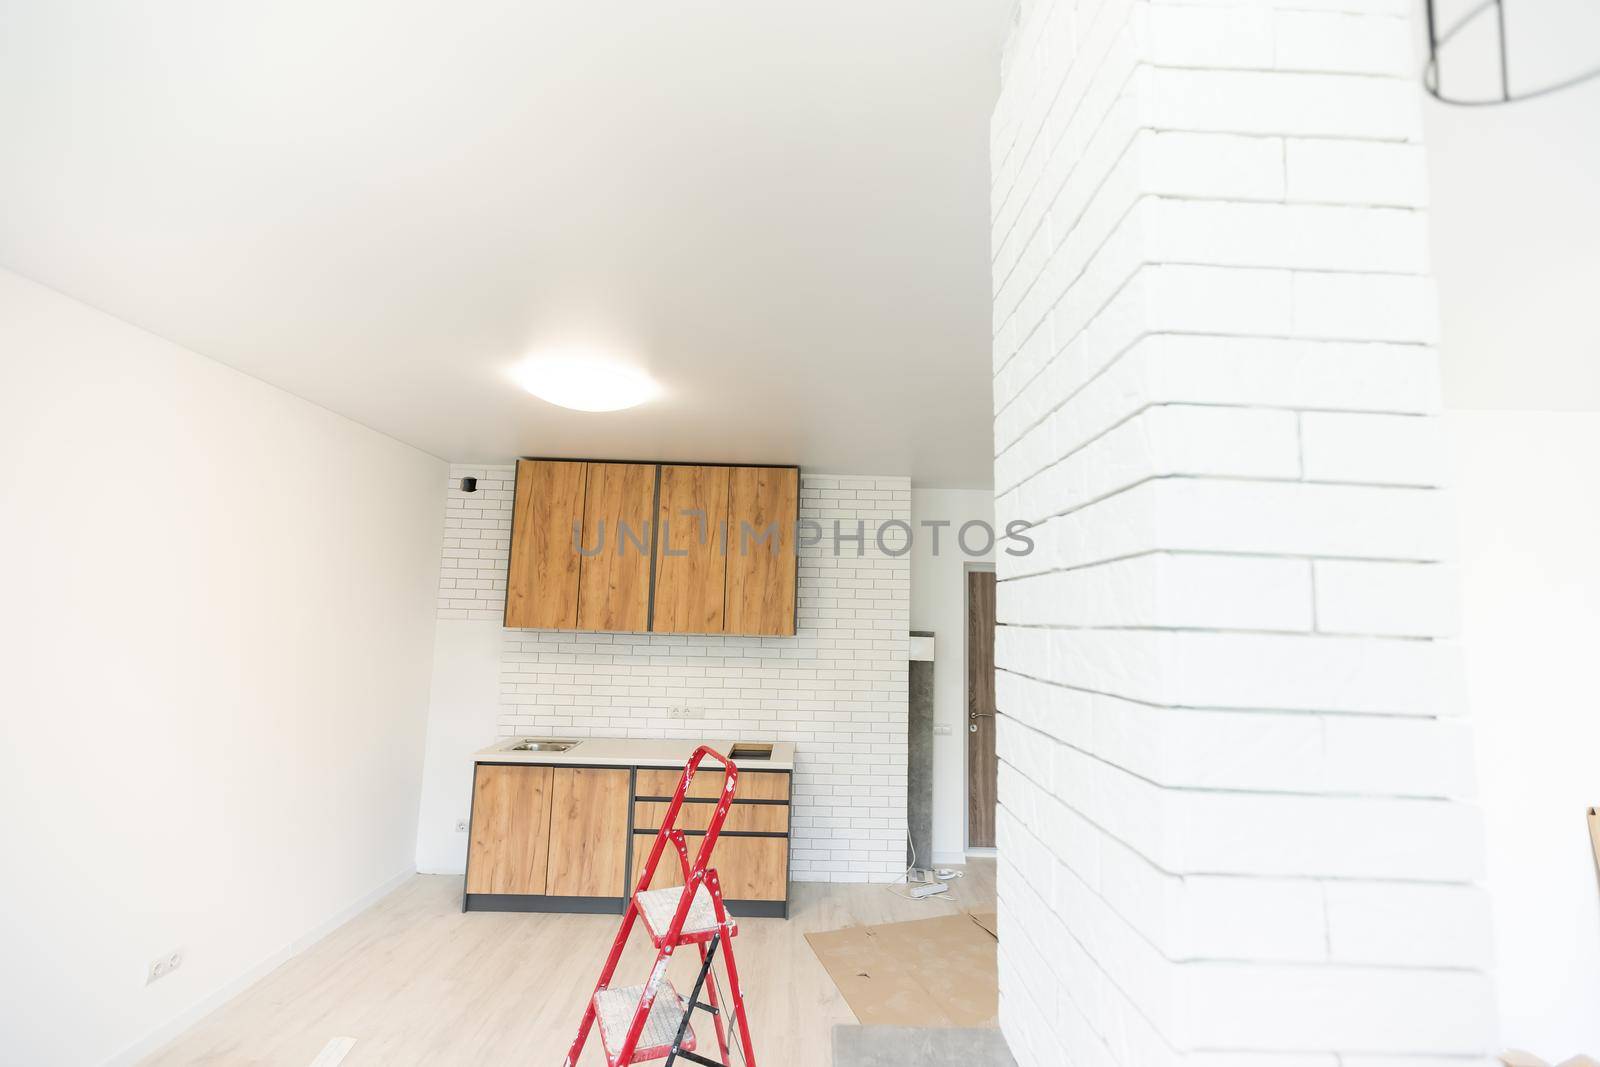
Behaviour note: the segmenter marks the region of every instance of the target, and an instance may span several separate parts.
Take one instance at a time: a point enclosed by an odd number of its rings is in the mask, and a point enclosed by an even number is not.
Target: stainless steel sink
[[[565,752],[577,745],[578,741],[530,739],[524,739],[512,746],[508,751],[519,752]]]

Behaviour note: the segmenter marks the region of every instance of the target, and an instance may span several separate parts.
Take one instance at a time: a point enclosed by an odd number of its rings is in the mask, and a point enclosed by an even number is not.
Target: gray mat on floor
[[[836,1025],[833,1030],[833,1067],[906,1067],[909,1063],[921,1067],[1017,1067],[998,1029],[946,1029],[880,1026]]]

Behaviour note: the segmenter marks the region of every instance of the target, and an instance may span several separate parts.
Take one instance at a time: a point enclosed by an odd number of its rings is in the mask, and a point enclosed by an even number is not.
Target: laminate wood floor
[[[146,1067],[204,1064],[308,1067],[331,1038],[345,1036],[357,1039],[342,1067],[560,1065],[619,923],[617,916],[460,913],[460,876],[417,876],[370,909],[279,968],[141,1063]],[[790,919],[741,919],[736,946],[759,1067],[824,1067],[831,1062],[831,1028],[857,1020],[803,937],[808,932],[990,909],[994,902],[994,861],[973,860],[954,886],[954,899],[907,900],[902,886],[794,883]],[[646,938],[637,929],[614,984],[643,982],[652,958]],[[672,965],[673,982],[685,994],[692,984],[696,963],[686,951]],[[592,1032],[581,1064],[604,1065]],[[695,1025],[714,1048],[707,1026]]]

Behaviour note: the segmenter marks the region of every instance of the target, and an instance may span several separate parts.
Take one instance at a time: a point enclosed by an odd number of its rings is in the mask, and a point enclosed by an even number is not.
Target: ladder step
[[[665,1058],[669,1053],[686,1008],[685,1002],[669,981],[664,978],[629,1063]],[[608,1063],[624,1041],[638,1006],[644,994],[644,985],[601,989],[594,997],[600,1039]],[[682,1050],[691,1051],[696,1047],[692,1024],[686,1032]]]
[[[646,891],[634,895],[640,915],[655,946],[661,948],[684,890],[681,886]],[[709,941],[719,930],[711,893],[703,883],[698,886],[676,945]],[[726,924],[726,935],[731,937],[737,934],[737,926],[730,916]]]

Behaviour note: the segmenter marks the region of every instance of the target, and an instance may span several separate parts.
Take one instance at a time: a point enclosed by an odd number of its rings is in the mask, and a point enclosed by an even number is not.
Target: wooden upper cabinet
[[[506,627],[621,632],[709,633],[792,636],[795,632],[797,519],[800,474],[796,468],[676,465],[525,459],[518,461],[504,619]]]
[[[793,636],[795,632],[796,576],[795,528],[798,514],[799,477],[796,468],[732,468],[729,478],[728,540],[725,625],[726,633]]]
[[[595,462],[587,464],[587,490],[583,513],[583,553],[580,565],[577,626],[581,630],[606,631],[646,631],[649,627],[650,582],[656,465]]]
[[[583,522],[586,468],[583,462],[535,460],[518,461],[504,622],[508,628],[539,628],[574,629],[578,623],[578,593],[581,556],[574,546],[574,526]]]
[[[723,548],[728,512],[729,468],[717,466],[661,466],[660,471],[653,632],[692,633],[724,633],[724,605],[727,558]]]

